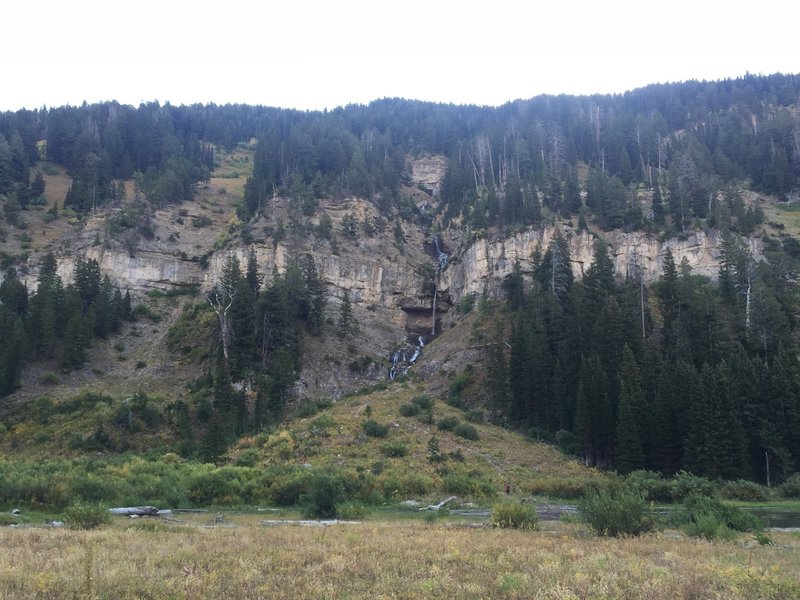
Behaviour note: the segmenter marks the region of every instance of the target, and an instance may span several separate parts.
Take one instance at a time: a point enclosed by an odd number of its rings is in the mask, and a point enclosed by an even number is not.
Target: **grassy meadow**
[[[349,598],[555,598],[652,598],[788,599],[800,597],[800,535],[774,534],[775,546],[759,546],[745,535],[728,542],[710,542],[688,538],[671,531],[624,539],[593,537],[579,524],[544,523],[537,532],[473,527],[447,520],[429,523],[419,520],[384,521],[325,527],[262,527],[254,522],[247,526],[211,528],[118,519],[105,528],[91,531],[60,529],[0,529],[0,598]]]

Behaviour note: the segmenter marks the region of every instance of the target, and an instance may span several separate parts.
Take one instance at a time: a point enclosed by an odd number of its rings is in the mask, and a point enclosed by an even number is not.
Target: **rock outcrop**
[[[71,281],[76,253],[97,260],[103,274],[107,274],[121,287],[141,294],[150,289],[172,289],[184,286],[195,286],[208,291],[217,280],[227,257],[235,254],[244,268],[250,248],[254,249],[260,272],[283,271],[291,261],[307,253],[312,255],[334,298],[348,290],[354,303],[383,309],[422,308],[430,305],[430,289],[425,289],[425,280],[419,267],[434,259],[424,252],[424,237],[421,232],[414,232],[407,246],[416,245],[403,255],[385,241],[359,242],[334,254],[326,244],[312,243],[292,250],[283,243],[256,243],[251,246],[233,245],[212,254],[205,270],[197,259],[189,259],[164,251],[142,248],[132,256],[121,247],[90,246],[58,256],[58,272],[65,281]],[[454,303],[467,294],[481,294],[485,288],[494,294],[518,259],[524,273],[532,273],[532,259],[537,248],[545,251],[555,232],[554,228],[522,231],[508,238],[490,237],[467,240],[461,238],[459,233],[445,232],[444,239],[451,256],[450,262],[439,278],[439,297]],[[641,233],[609,232],[606,237],[618,276],[624,278],[636,256],[647,280],[654,280],[662,273],[665,250],[670,249],[677,265],[685,258],[694,273],[715,278],[719,268],[719,239],[715,232],[696,232],[683,239],[659,240]],[[588,232],[566,232],[569,243],[574,275],[579,279],[591,263],[594,239]],[[38,271],[38,257],[31,257],[27,266],[20,274],[30,289],[35,288]],[[750,240],[751,250],[758,259],[762,256],[758,240]]]
[[[453,257],[448,267],[442,274],[441,289],[449,293],[454,303],[467,294],[481,294],[485,288],[491,293],[498,291],[503,278],[512,271],[515,261],[519,260],[523,273],[532,273],[532,259],[537,248],[544,253],[556,231],[553,227],[539,230],[527,230],[508,238],[481,238],[467,243],[461,242],[464,249]],[[677,266],[685,259],[694,273],[715,279],[719,270],[720,258],[718,235],[714,232],[696,232],[683,239],[673,238],[662,242],[650,236],[640,233],[609,232],[606,236],[617,275],[623,278],[629,271],[634,261],[638,261],[646,280],[651,281],[659,277],[663,269],[665,251],[670,248]],[[566,236],[569,242],[573,273],[578,280],[592,262],[594,238],[589,232],[567,232]],[[750,240],[751,251],[757,258],[761,258],[761,250],[757,240]]]

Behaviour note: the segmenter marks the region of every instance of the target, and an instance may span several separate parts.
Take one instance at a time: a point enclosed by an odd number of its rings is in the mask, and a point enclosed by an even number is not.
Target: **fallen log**
[[[430,510],[437,511],[444,507],[447,504],[457,499],[456,495],[451,497],[447,498],[439,503],[440,504],[430,505],[426,507],[422,507],[417,510],[421,511]]]
[[[335,525],[349,525],[360,524],[360,521],[347,521],[335,519],[333,520],[263,520],[258,523],[263,527],[283,526],[287,525],[298,526],[325,527]]]
[[[141,506],[137,507],[128,507],[110,508],[109,512],[114,515],[127,516],[153,516],[158,515],[159,509],[153,506]]]

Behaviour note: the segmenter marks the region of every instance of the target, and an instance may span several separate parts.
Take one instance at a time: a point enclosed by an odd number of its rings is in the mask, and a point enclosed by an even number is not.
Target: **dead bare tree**
[[[220,329],[220,333],[223,349],[223,355],[226,367],[228,364],[230,347],[233,339],[233,333],[228,313],[233,303],[236,291],[233,286],[227,285],[224,281],[220,281],[212,290],[208,297],[208,301],[217,316]]]

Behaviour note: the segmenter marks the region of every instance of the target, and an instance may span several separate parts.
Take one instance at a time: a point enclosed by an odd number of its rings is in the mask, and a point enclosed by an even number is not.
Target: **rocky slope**
[[[437,291],[437,331],[448,330],[455,320],[452,307],[468,294],[500,294],[500,284],[518,259],[524,273],[532,273],[532,258],[537,248],[545,251],[558,226],[569,242],[574,274],[579,279],[592,260],[593,234],[576,230],[567,222],[541,229],[529,229],[506,235],[496,232],[476,234],[459,229],[436,230],[401,220],[402,236],[399,240],[394,221],[384,222],[375,204],[356,198],[321,201],[313,217],[300,224],[285,198],[272,198],[259,218],[247,226],[248,236],[234,214],[239,197],[214,186],[230,181],[220,180],[199,193],[196,200],[152,212],[153,238],[129,243],[121,236],[109,233],[109,225],[125,205],[106,209],[66,229],[58,240],[32,252],[18,271],[31,290],[35,288],[39,262],[44,251],[55,252],[61,277],[70,282],[77,255],[97,260],[103,273],[140,300],[150,290],[196,289],[207,292],[215,284],[228,257],[234,254],[244,266],[252,248],[261,274],[266,278],[306,255],[312,256],[329,289],[328,319],[333,323],[344,291],[349,292],[355,317],[361,325],[361,333],[344,352],[335,340],[309,343],[299,388],[302,394],[324,393],[335,396],[364,382],[385,379],[388,356],[411,335],[430,333],[434,278]],[[715,232],[696,231],[682,239],[658,240],[643,233],[603,232],[604,239],[609,243],[617,274],[624,278],[634,259],[642,265],[645,278],[652,281],[661,274],[664,254],[669,247],[678,265],[684,258],[696,273],[714,278],[719,268],[719,239]],[[429,210],[445,165],[438,157],[425,157],[413,163],[411,185],[404,191],[421,211]],[[437,233],[450,261],[437,276],[437,253],[432,242],[432,231]],[[353,216],[360,227],[352,240],[342,233],[342,221]],[[349,373],[345,363],[358,356],[370,365],[357,374]],[[321,235],[318,226],[322,218],[330,219],[332,236]],[[382,224],[371,236],[362,232],[360,223],[371,222]],[[759,241],[750,241],[754,256],[762,255]],[[286,233],[277,241],[275,233],[280,222]],[[198,228],[197,219],[208,223]],[[167,320],[158,329],[168,328]]]

